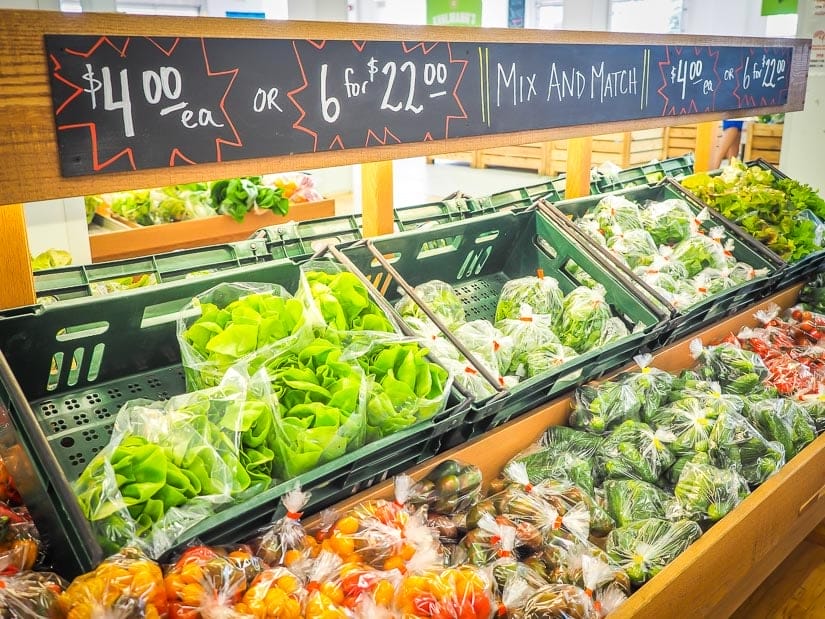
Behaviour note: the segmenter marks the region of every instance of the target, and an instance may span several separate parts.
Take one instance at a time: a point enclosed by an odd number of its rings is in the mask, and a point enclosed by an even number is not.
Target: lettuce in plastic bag
[[[643,229],[643,224],[639,208],[637,204],[622,196],[610,194],[602,198],[591,213],[586,214],[582,219],[594,219],[598,224],[599,228],[608,240],[613,235],[615,230],[628,231],[634,229]]]
[[[498,322],[504,319],[517,319],[526,313],[549,315],[554,324],[558,321],[561,312],[563,295],[556,279],[546,276],[539,270],[537,276],[530,276],[514,279],[505,283],[499,296],[494,320]]]
[[[595,290],[584,287],[577,287],[566,296],[563,303],[562,319],[558,329],[558,334],[562,343],[572,348],[580,354],[589,350],[598,344],[607,321],[611,318],[611,311],[601,290]]]
[[[440,280],[433,280],[416,286],[414,290],[417,296],[443,323],[446,328],[453,331],[466,321],[464,305],[450,285]],[[430,321],[421,308],[409,296],[405,295],[396,304],[396,310],[405,320],[409,317],[414,317],[420,320]]]
[[[671,245],[679,243],[690,236],[694,225],[695,215],[685,201],[680,199],[670,199],[660,202],[653,202],[647,205],[642,211],[643,225],[650,234],[657,245]]]

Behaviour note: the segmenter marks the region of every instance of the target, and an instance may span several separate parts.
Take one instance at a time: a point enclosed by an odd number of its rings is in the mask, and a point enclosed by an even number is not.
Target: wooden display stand
[[[729,514],[715,524],[672,563],[635,593],[611,615],[611,619],[655,619],[688,617],[721,618],[730,616],[748,597],[817,526],[825,516],[825,438],[823,434],[757,489]],[[549,425],[566,425],[571,408],[571,398],[564,397],[429,461],[409,472],[418,480],[441,461],[452,458],[478,466],[486,482],[496,477],[511,458],[534,443]],[[691,364],[690,342],[697,337],[706,345],[748,326],[756,326],[755,311],[776,304],[786,308],[796,301],[799,290],[798,285],[758,304],[736,316],[671,346],[655,355],[652,366],[676,373]],[[336,507],[341,512],[361,501],[376,498],[392,499],[392,481],[359,494]],[[316,516],[304,523],[311,528],[319,522]]]
[[[153,187],[265,173],[482,150],[513,145],[546,143],[574,138],[568,146],[567,197],[589,195],[593,140],[586,136],[655,130],[643,148],[629,150],[622,138],[611,144],[615,154],[648,159],[661,139],[661,127],[692,121],[705,123],[742,115],[741,110],[674,115],[657,111],[658,116],[603,122],[604,116],[618,109],[611,104],[580,125],[496,133],[488,96],[483,115],[478,105],[471,110],[477,125],[488,129],[471,137],[452,137],[403,143],[388,130],[364,146],[338,149],[321,143],[314,151],[218,162],[82,176],[65,176],[61,173],[44,35],[91,33],[113,37],[215,37],[231,43],[242,38],[306,40],[320,52],[319,42],[350,41],[356,49],[371,40],[397,42],[405,55],[428,44],[406,48],[407,42],[419,41],[477,45],[514,44],[677,46],[689,51],[719,45],[746,49],[794,48],[787,70],[787,103],[747,109],[747,114],[765,114],[803,109],[810,41],[590,32],[555,32],[501,29],[408,27],[363,24],[154,17],[26,11],[0,11],[0,161],[0,206],[0,217],[5,241],[0,250],[0,273],[3,277],[2,309],[35,302],[31,271],[20,266],[29,262],[27,246],[18,239],[23,234],[20,202],[112,192],[137,187]],[[825,517],[825,437],[821,437],[756,491],[622,606],[614,617],[722,617],[731,612]],[[570,403],[562,399],[439,458],[456,457],[478,462],[488,480],[517,451],[531,443],[548,425],[565,421]],[[364,228],[368,233],[382,233],[392,221],[391,165],[383,163],[364,171],[364,186],[374,194],[364,211]],[[656,364],[668,370],[683,367],[689,357],[686,342],[658,354]],[[723,335],[751,319],[751,311],[745,316],[723,323],[706,334],[708,338]],[[334,119],[342,103],[321,88],[325,118]],[[388,484],[371,491],[371,496],[388,495]],[[787,303],[797,292],[793,290],[774,300]],[[435,462],[413,471],[418,477]],[[702,169],[699,154],[709,149],[697,149],[697,169]],[[376,111],[382,91],[376,90]]]
[[[665,128],[664,137],[663,154],[663,158],[680,157],[690,152],[694,152],[696,148],[697,132],[697,124],[689,124],[669,127]]]
[[[286,216],[277,215],[271,211],[251,212],[240,222],[235,222],[228,214],[150,226],[136,226],[128,230],[105,232],[90,235],[89,240],[93,263],[156,254],[174,250],[198,247],[208,244],[216,244],[244,240],[257,230],[268,226],[284,224],[290,221],[304,221],[333,216],[335,212],[335,203],[332,199],[292,205]]]
[[[746,128],[745,134],[744,160],[749,161],[761,158],[772,164],[779,165],[782,143],[783,129],[784,125],[780,124],[749,123]]]
[[[646,163],[652,160],[663,159],[664,129],[658,128],[636,131],[593,136],[593,140],[591,160],[593,166],[597,166],[610,161],[623,168]],[[551,175],[566,172],[569,164],[567,152],[568,148],[567,141],[558,141],[553,143],[551,159]]]

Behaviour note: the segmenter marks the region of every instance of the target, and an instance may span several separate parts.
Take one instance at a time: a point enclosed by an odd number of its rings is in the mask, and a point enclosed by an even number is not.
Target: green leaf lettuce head
[[[616,231],[607,242],[607,247],[620,259],[632,269],[651,265],[658,254],[658,248],[652,237],[645,229],[632,229],[625,232]]]
[[[643,224],[640,211],[637,204],[620,195],[607,194],[596,206],[592,212],[587,214],[584,218],[595,220],[598,224],[599,229],[608,241],[616,231],[626,232],[630,230],[643,228]]]
[[[188,385],[195,389],[218,384],[231,366],[241,363],[246,364],[248,372],[254,374],[267,358],[279,350],[297,347],[311,338],[310,328],[305,319],[304,308],[301,302],[293,298],[280,286],[261,285],[257,286],[227,283],[216,286],[198,297],[182,311],[178,321],[178,337]]]
[[[803,211],[810,211],[820,220],[825,219],[825,203],[810,187],[792,179],[776,179],[772,173],[757,166],[748,167],[738,160],[733,160],[719,175],[695,174],[682,180],[682,184],[707,204],[742,227],[755,238],[777,254],[784,260],[794,262],[821,248],[817,226],[803,215]]]
[[[137,545],[155,557],[170,548],[182,533],[212,513],[218,506],[259,492],[271,484],[274,459],[273,410],[269,399],[258,399],[247,387],[242,376],[233,374],[221,386],[175,397],[166,402],[131,401],[118,412],[109,444],[89,463],[73,486],[81,507],[107,550],[115,550],[126,544]]]
[[[259,188],[254,178],[235,178],[227,180],[216,181],[211,184],[210,193],[212,202],[218,212],[229,215],[236,221],[242,221],[247,212],[251,210],[255,204]]]
[[[513,338],[503,333],[486,320],[476,320],[462,324],[454,332],[455,336],[479,362],[484,363],[488,370],[495,376],[505,375],[510,367],[514,352],[514,343]]]
[[[517,319],[504,319],[498,322],[496,326],[504,336],[509,337],[512,343],[512,357],[506,374],[510,374],[523,378],[528,375],[528,366],[527,359],[530,354],[542,350],[557,351],[560,355],[562,351],[562,345],[559,339],[552,330],[553,326],[553,318],[548,315],[538,314],[534,315],[526,314]]]
[[[440,280],[433,280],[416,286],[414,291],[419,300],[423,302],[442,322],[447,329],[453,331],[463,324],[466,320],[464,305],[450,285]],[[396,309],[403,318],[413,317],[422,320],[429,320],[421,308],[409,296],[405,295],[396,304]]]
[[[301,266],[301,283],[297,297],[309,308],[313,316],[313,325],[323,324],[331,328],[343,331],[363,331],[394,332],[395,328],[385,314],[371,297],[367,288],[358,277],[330,261],[311,261]]]
[[[701,529],[698,524],[689,520],[680,520],[675,522],[654,518],[634,522],[626,526],[615,529],[609,534],[606,545],[606,552],[617,565],[626,571],[632,583],[638,586],[643,584],[656,575],[701,536]]]
[[[273,392],[278,400],[278,412],[276,416],[276,449],[275,474],[282,479],[291,479],[363,446],[367,436],[367,394],[368,382],[357,362],[341,360],[342,352],[339,342],[319,337],[299,351],[288,351],[270,359],[265,366],[271,379]]]
[[[72,264],[72,256],[68,251],[56,249],[49,249],[31,258],[31,266],[33,272],[70,265]]]
[[[573,349],[580,354],[589,350],[598,344],[605,325],[611,316],[611,309],[605,300],[603,292],[581,286],[576,288],[565,297],[562,308],[562,319],[558,329],[559,337],[562,343]]]
[[[526,313],[549,315],[555,325],[560,317],[562,306],[563,296],[557,280],[544,274],[540,269],[537,276],[530,276],[514,279],[505,283],[500,293],[496,309],[495,318],[496,322],[506,319],[517,319]]]
[[[426,349],[414,342],[388,342],[375,345],[365,354],[358,357],[357,362],[370,380],[366,406],[367,424],[367,441],[377,440],[435,415],[443,409],[449,392],[450,378],[447,370],[429,361]]]

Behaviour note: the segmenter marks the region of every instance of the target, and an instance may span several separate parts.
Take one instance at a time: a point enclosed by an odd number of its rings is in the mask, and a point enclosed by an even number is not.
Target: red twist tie
[[[584,591],[586,595],[592,599],[593,597],[593,590],[589,588],[585,588]]]
[[[557,530],[560,529],[563,523],[563,519],[561,515],[557,516],[553,524],[553,530]]]
[[[500,552],[498,553],[500,558],[508,558],[512,556],[512,554],[510,550],[503,549],[498,551]]]
[[[525,492],[530,493],[532,492],[534,487],[533,486],[531,483],[527,483],[524,487]]]
[[[506,606],[502,603],[500,603],[497,609],[496,616],[499,617],[504,617],[507,615],[507,611]]]
[[[469,366],[466,366],[464,372],[470,374],[470,375],[474,375],[478,374],[477,370]]]
[[[491,545],[495,545],[500,544],[501,540],[500,536],[496,535],[492,535],[490,539],[490,543]]]
[[[309,581],[311,582],[307,583],[306,588],[307,592],[310,593],[315,592],[320,590],[320,583],[317,581]]]
[[[493,341],[493,347],[494,351],[498,351],[500,348],[501,347],[498,341],[494,340]]]
[[[598,600],[594,600],[593,603],[593,607],[595,611],[601,613],[602,609],[602,605],[600,601]]]
[[[286,513],[287,518],[294,520],[299,520],[302,516],[302,512],[297,512],[287,511],[287,515]]]
[[[530,316],[522,316],[518,319],[525,322],[532,322],[533,320],[534,319]]]
[[[537,268],[536,272],[537,276],[539,279],[543,279],[545,275],[544,272],[545,271],[541,268]]]

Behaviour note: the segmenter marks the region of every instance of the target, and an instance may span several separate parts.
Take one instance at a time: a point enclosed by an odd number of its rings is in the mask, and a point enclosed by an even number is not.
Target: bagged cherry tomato
[[[405,576],[396,594],[396,609],[404,618],[473,619],[489,619],[494,609],[491,593],[491,585],[483,570],[467,565],[457,567],[421,572]]]
[[[13,480],[4,460],[0,456],[0,502],[4,502],[13,505],[18,505],[22,503],[21,498],[14,484]]]
[[[266,528],[254,543],[257,555],[266,563],[273,566],[284,564],[287,551],[303,551],[307,546],[307,537],[300,520],[302,511],[309,501],[311,494],[302,492],[299,487],[285,494],[282,501],[287,511],[285,516]]]
[[[32,569],[40,554],[40,537],[28,511],[23,507],[12,508],[4,503],[0,503],[0,574],[13,574],[17,572]]]
[[[195,546],[184,551],[177,561],[167,572],[164,580],[169,606],[169,619],[208,619],[213,616],[230,617],[243,616],[233,611],[233,607],[241,601],[249,585],[266,567],[261,559],[253,555],[251,549],[245,546],[229,549],[217,547]]]
[[[43,572],[22,571],[14,575],[0,576],[0,619],[57,619],[63,616],[58,600],[59,596],[68,584],[61,577],[53,573]]]
[[[412,490],[413,494],[409,501],[416,504],[424,504],[428,506],[428,511],[446,515],[450,515],[461,512],[466,512],[472,505],[476,503],[481,493],[482,474],[477,466],[453,460],[445,460],[437,465],[426,477],[416,484]]]
[[[276,567],[265,570],[256,576],[244,594],[240,602],[235,605],[234,609],[240,616],[258,619],[302,619],[302,606],[306,596],[306,591],[301,584],[298,578],[284,567]]]
[[[138,549],[127,547],[105,560],[93,571],[82,575],[75,579],[59,598],[59,603],[67,619],[96,619],[103,616],[109,619],[128,619],[135,617],[154,619],[166,617],[167,611],[166,591],[160,567]]]
[[[402,576],[400,571],[396,569],[388,571],[372,569],[368,566],[360,564],[344,564],[340,571],[341,587],[344,594],[344,600],[343,605],[364,617],[372,617],[366,611],[385,612],[391,611],[396,588],[400,582]]]
[[[345,596],[341,581],[339,577],[342,564],[341,558],[330,552],[322,551],[306,572],[307,583],[306,588],[307,594],[304,612],[305,619],[346,619],[354,617],[354,613],[344,605],[345,601]]]

